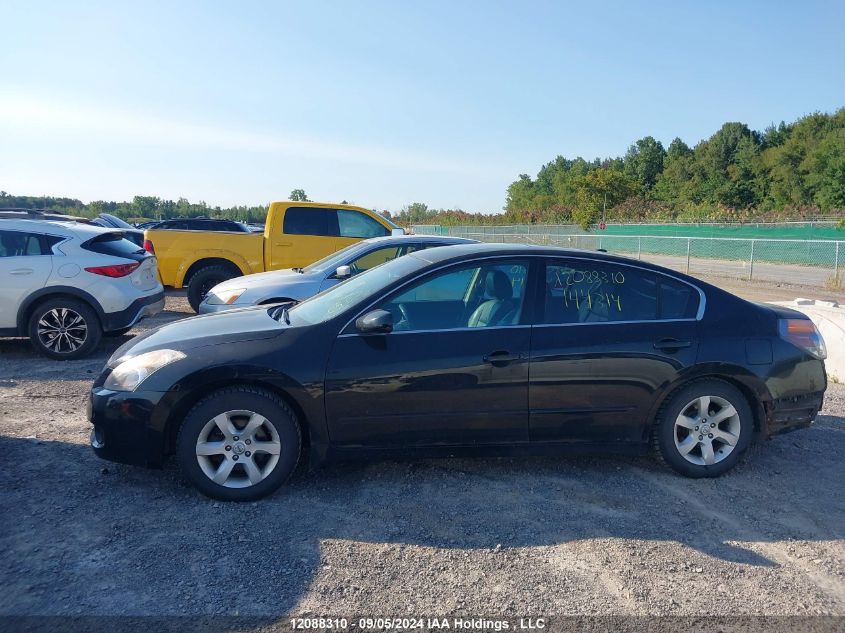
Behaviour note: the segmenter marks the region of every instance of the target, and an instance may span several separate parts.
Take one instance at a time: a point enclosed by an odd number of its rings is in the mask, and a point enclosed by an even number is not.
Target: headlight
[[[104,384],[104,388],[116,391],[133,391],[145,380],[157,370],[175,361],[185,358],[185,354],[176,350],[163,349],[144,353],[119,363],[109,375]]]
[[[228,305],[232,304],[245,292],[246,288],[239,288],[235,289],[213,291],[209,292],[206,299],[206,302],[211,305]]]

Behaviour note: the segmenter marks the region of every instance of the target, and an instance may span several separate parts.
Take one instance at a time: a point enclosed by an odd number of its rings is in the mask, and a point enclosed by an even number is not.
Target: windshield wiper
[[[298,273],[303,273],[303,268],[301,267],[294,267],[296,268],[292,268],[292,270]]]
[[[284,304],[286,305],[276,306],[270,313],[270,317],[278,321],[280,316],[288,326],[291,324],[289,316],[288,311],[290,304]]]

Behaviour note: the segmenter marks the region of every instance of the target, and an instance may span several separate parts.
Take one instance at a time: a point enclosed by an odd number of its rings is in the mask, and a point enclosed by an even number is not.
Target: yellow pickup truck
[[[153,228],[145,231],[145,248],[156,255],[162,284],[176,288],[187,287],[188,300],[195,312],[209,290],[219,283],[238,276],[278,269],[303,267],[325,256],[363,239],[404,233],[401,229],[384,217],[367,209],[346,205],[287,201],[271,203],[263,233],[182,230],[175,229],[157,230]]]

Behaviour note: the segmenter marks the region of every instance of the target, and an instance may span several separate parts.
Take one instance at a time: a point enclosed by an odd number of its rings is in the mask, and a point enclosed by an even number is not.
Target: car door
[[[281,230],[277,229],[270,236],[270,258],[272,270],[303,267],[316,261],[338,250],[336,245],[337,233],[337,215],[334,209],[318,207],[290,207],[285,210]]]
[[[28,232],[9,230],[0,230],[0,288],[3,296],[0,302],[0,328],[13,328],[17,326],[18,309],[23,301],[28,295],[44,286],[48,280],[52,271],[52,256],[51,245],[56,242],[56,238]]]
[[[545,281],[540,313],[532,334],[529,395],[530,411],[530,437],[532,442],[604,443],[637,443],[642,441],[644,428],[657,391],[674,380],[695,362],[699,345],[697,319],[701,296],[698,289],[678,279],[639,267],[603,260],[563,258],[547,260],[542,277]]]
[[[448,267],[402,288],[371,307],[389,310],[394,316],[394,331],[384,335],[362,335],[350,324],[336,340],[328,362],[325,387],[326,412],[332,444],[377,447],[506,444],[527,442],[528,364],[530,329],[525,287],[530,264],[525,260],[488,260],[484,262]]]

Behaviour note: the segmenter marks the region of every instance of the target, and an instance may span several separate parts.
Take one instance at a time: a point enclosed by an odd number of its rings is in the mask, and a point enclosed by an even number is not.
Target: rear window
[[[82,245],[83,249],[101,254],[130,259],[138,261],[146,257],[146,251],[134,243],[126,239],[120,233],[107,233],[89,240]]]
[[[333,209],[306,207],[290,207],[285,211],[283,230],[285,234],[324,236],[337,236],[337,215]]]

